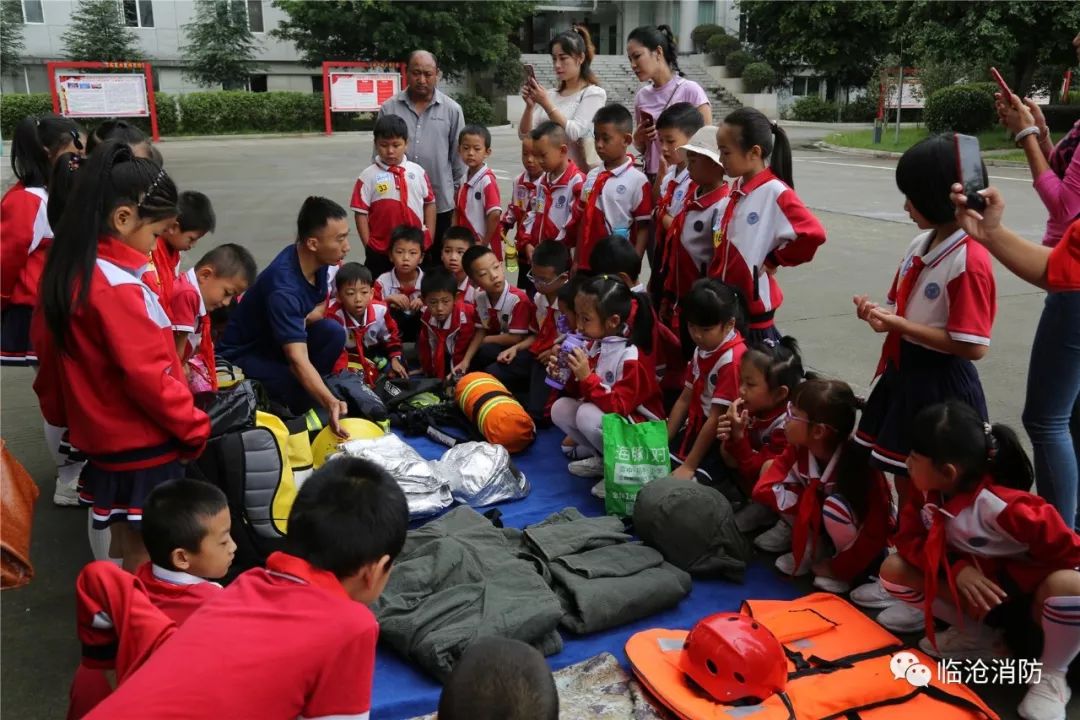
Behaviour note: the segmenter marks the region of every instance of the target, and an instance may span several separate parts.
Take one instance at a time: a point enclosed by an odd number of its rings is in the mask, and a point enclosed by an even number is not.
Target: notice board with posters
[[[377,112],[383,103],[401,91],[406,86],[405,63],[356,61],[325,61],[323,65],[323,86],[325,125],[326,134],[332,134],[332,113]]]
[[[159,138],[156,107],[151,64],[143,62],[56,61],[46,63],[54,112],[68,117],[91,118],[147,117],[150,121],[151,135],[155,143]]]

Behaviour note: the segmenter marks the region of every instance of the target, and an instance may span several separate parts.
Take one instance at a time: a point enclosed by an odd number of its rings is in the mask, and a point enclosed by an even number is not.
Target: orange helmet
[[[719,613],[707,617],[698,622],[688,635],[679,662],[680,669],[717,702],[727,704],[750,698],[761,700],[784,690],[787,680],[787,658],[782,645],[772,632],[748,615],[737,613]]]

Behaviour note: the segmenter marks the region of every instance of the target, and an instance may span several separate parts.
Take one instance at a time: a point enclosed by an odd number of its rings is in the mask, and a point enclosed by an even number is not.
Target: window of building
[[[264,33],[263,4],[262,0],[229,0],[230,3],[238,4],[243,8],[244,14],[247,19],[249,30],[253,33]]]
[[[153,5],[152,0],[122,0],[121,5],[121,9],[124,23],[127,27],[148,28],[154,27]]]
[[[265,74],[249,75],[249,88],[251,92],[267,92],[268,87],[267,82],[267,75]]]
[[[709,24],[714,24],[716,16],[716,3],[710,0],[704,0],[698,4],[698,25]]]
[[[792,95],[797,97],[806,96],[820,96],[821,78],[817,77],[801,76],[795,76],[792,80]]]
[[[324,92],[323,75],[311,75],[310,77],[312,89],[312,92],[320,94]]]
[[[43,8],[43,4],[42,0],[21,0],[22,19],[24,24],[40,24],[44,23]]]

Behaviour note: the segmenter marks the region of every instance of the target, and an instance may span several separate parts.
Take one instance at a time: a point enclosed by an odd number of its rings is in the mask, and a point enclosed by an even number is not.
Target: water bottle
[[[612,234],[616,236],[620,237],[628,241],[630,240],[630,227],[620,227],[612,229]]]
[[[568,334],[564,340],[557,355],[557,366],[554,371],[549,373],[545,383],[556,390],[562,390],[570,380],[572,374],[568,362],[569,355],[577,348],[584,348],[587,342],[585,338],[578,334]]]

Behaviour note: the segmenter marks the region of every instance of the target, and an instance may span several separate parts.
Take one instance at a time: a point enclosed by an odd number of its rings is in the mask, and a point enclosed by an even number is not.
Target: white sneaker
[[[898,602],[882,610],[876,617],[876,621],[885,628],[895,633],[902,634],[909,634],[923,631],[925,627],[925,617],[922,608],[913,606],[903,602]]]
[[[593,496],[601,499],[605,499],[606,495],[605,486],[604,480],[601,480],[593,486],[590,491]]]
[[[1042,670],[1040,682],[1031,684],[1027,692],[1018,707],[1017,712],[1025,720],[1065,720],[1067,706],[1071,697],[1071,690],[1066,681],[1066,676],[1064,672]]]
[[[936,648],[926,636],[919,641],[919,648],[932,657],[960,660],[979,660],[988,661],[993,658],[1007,656],[1007,651],[1004,646],[1001,632],[984,626],[969,627],[976,624],[976,620],[970,619],[966,621],[968,627],[962,629],[956,626],[951,626],[945,630],[936,633]]]
[[[812,553],[806,553],[803,557],[799,567],[795,568],[795,559],[793,553],[789,552],[778,557],[775,563],[775,567],[780,571],[786,575],[797,577],[805,575],[809,573],[813,560]]]
[[[53,498],[54,505],[64,507],[71,507],[79,505],[79,498],[77,489],[78,479],[73,479],[69,482],[64,482],[57,476]]]
[[[792,529],[790,525],[784,520],[779,520],[772,528],[757,536],[754,540],[755,547],[766,552],[777,553],[787,552],[791,549]]]
[[[863,584],[851,591],[850,600],[859,607],[871,609],[884,609],[902,602],[886,590],[877,578],[870,582]]]
[[[574,446],[564,447],[564,453],[569,460],[573,461],[580,460],[592,457],[595,457],[595,453],[591,450],[580,445],[576,445]]]
[[[814,577],[813,586],[821,590],[839,595],[846,594],[851,588],[851,583],[834,578],[819,575]]]
[[[738,530],[743,533],[749,533],[776,523],[776,514],[767,507],[757,502],[749,502],[735,514],[735,524]]]
[[[596,456],[586,458],[570,462],[568,466],[568,471],[575,476],[586,478],[602,478],[604,475],[604,462],[602,457]]]

